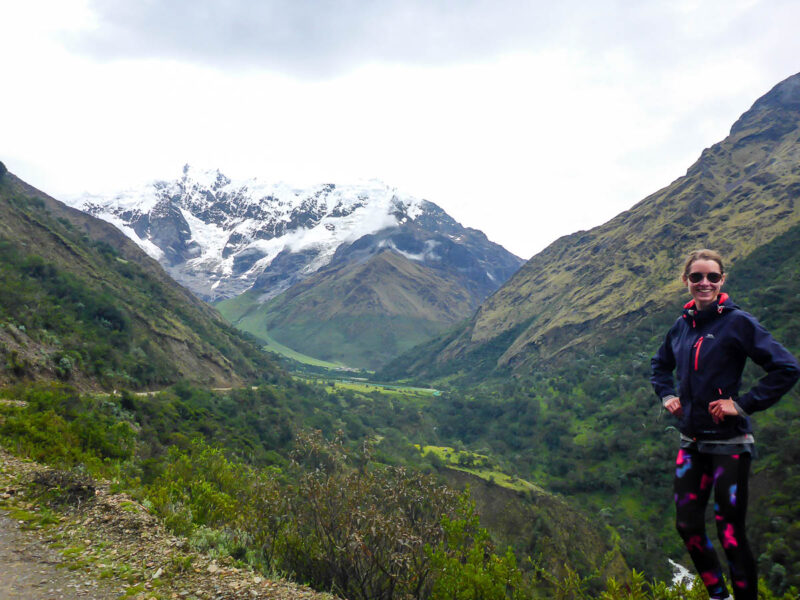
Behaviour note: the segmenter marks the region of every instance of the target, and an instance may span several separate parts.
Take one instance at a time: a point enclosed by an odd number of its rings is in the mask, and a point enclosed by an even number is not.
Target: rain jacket
[[[702,311],[696,310],[694,300],[686,304],[682,315],[670,329],[663,343],[651,361],[652,372],[651,382],[659,398],[679,396],[683,411],[678,429],[685,435],[697,439],[717,440],[730,438],[753,432],[748,415],[728,416],[716,424],[708,410],[709,403],[717,399],[732,397],[747,415],[771,407],[789,390],[800,377],[800,365],[794,357],[765,330],[752,315],[739,309],[723,292],[711,306]],[[747,356],[767,372],[752,389],[740,395],[741,379]],[[680,387],[676,390],[672,371],[676,371]]]

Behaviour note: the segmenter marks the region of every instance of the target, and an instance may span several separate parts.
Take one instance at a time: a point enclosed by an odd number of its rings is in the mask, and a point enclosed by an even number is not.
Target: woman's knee
[[[705,528],[703,516],[694,514],[678,514],[675,524],[676,529],[684,540],[690,539],[694,536],[705,536]]]

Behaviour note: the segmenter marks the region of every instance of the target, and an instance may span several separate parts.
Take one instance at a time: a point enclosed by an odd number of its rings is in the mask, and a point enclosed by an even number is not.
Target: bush
[[[119,419],[115,413],[117,406],[88,396],[82,398],[73,388],[61,385],[51,385],[38,387],[23,388],[16,395],[17,399],[26,402],[28,406],[8,409],[6,419],[0,423],[0,440],[20,454],[41,462],[68,469],[80,465],[102,472],[107,468],[112,468],[113,460],[129,460],[134,455],[136,434],[130,423]]]
[[[432,558],[427,546],[437,546],[444,537],[442,517],[458,518],[463,506],[457,493],[436,483],[433,478],[398,467],[379,466],[370,463],[370,449],[366,446],[353,467],[348,464],[348,457],[339,438],[327,443],[319,433],[300,435],[294,457],[296,465],[307,467],[288,496],[293,499],[289,511],[293,525],[287,533],[286,562],[284,568],[320,587],[330,589],[346,598],[385,600],[398,597],[427,598],[433,584]]]
[[[233,527],[240,522],[240,516],[243,512],[241,494],[250,487],[254,474],[248,467],[230,462],[219,449],[209,447],[200,438],[193,439],[187,451],[174,447],[169,450],[162,473],[147,490],[147,497],[154,507],[165,519],[166,525],[178,534],[190,535],[197,526],[204,526],[210,528]]]
[[[87,474],[77,470],[70,471],[51,469],[36,472],[31,479],[31,484],[34,489],[34,494],[47,499],[48,503],[61,505],[66,504],[72,505],[84,503],[95,496],[96,486],[94,479]]]
[[[298,434],[291,470],[285,475],[275,468],[258,471],[236,464],[199,439],[192,442],[187,450],[171,449],[162,473],[147,490],[148,500],[175,532],[192,535],[192,539],[236,556],[249,558],[267,571],[290,572],[301,581],[354,600],[391,600],[395,598],[449,598],[470,600],[468,589],[481,588],[481,598],[500,598],[500,592],[522,581],[513,556],[494,557],[486,531],[479,528],[472,503],[463,495],[437,483],[431,476],[372,462],[369,446],[357,454],[347,454],[340,436],[327,442],[319,432]]]
[[[530,588],[523,580],[522,572],[518,569],[515,555],[510,547],[503,556],[495,554],[487,531],[480,527],[478,517],[474,511],[474,505],[465,494],[461,499],[461,515],[454,520],[446,516],[442,519],[444,538],[435,549],[428,547],[435,576],[431,596],[432,600],[504,600],[530,597]]]

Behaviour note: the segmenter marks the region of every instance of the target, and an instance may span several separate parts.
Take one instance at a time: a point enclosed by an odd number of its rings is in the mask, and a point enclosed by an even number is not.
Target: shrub
[[[486,551],[486,537],[457,537],[454,532],[465,523],[476,523],[471,506],[463,495],[437,483],[432,477],[400,467],[389,467],[370,463],[370,447],[365,447],[352,466],[339,438],[326,442],[319,433],[298,436],[295,464],[310,468],[300,477],[289,511],[293,521],[291,530],[287,532],[286,568],[318,586],[333,590],[344,597],[363,600],[388,600],[392,598],[429,598],[447,566],[470,556],[477,539],[476,556]],[[492,572],[485,576],[500,588],[506,584],[503,576]]]
[[[46,498],[50,504],[80,504],[94,497],[96,488],[95,480],[87,474],[77,470],[68,471],[52,469],[36,472],[31,479],[31,484],[36,495]]]
[[[230,462],[219,449],[210,447],[198,438],[192,440],[188,449],[170,448],[162,472],[147,490],[147,496],[156,511],[163,515],[167,526],[177,533],[188,535],[198,526],[206,526],[211,528],[232,527],[240,521],[239,516],[242,512],[240,494],[249,488],[254,475],[250,468]]]
[[[461,499],[461,515],[454,520],[446,516],[441,519],[445,537],[436,548],[428,548],[434,574],[434,580],[431,596],[432,600],[504,600],[530,597],[530,588],[524,582],[522,573],[517,566],[516,558],[510,547],[503,556],[495,554],[487,531],[480,527],[478,517],[474,511],[474,505],[465,494]]]

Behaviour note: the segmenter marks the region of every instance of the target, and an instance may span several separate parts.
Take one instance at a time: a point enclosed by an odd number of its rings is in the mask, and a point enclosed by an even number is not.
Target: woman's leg
[[[745,521],[748,499],[748,483],[751,457],[748,452],[738,455],[722,455],[713,457],[715,501],[715,516],[719,538],[729,564],[735,600],[757,600],[757,564],[754,558],[745,533]]]
[[[705,511],[711,491],[714,486],[711,455],[680,449],[677,458],[674,485],[676,512],[676,527],[684,542],[692,560],[708,591],[710,597],[716,599],[726,598],[728,595],[719,561],[712,544],[706,533],[705,522]]]

